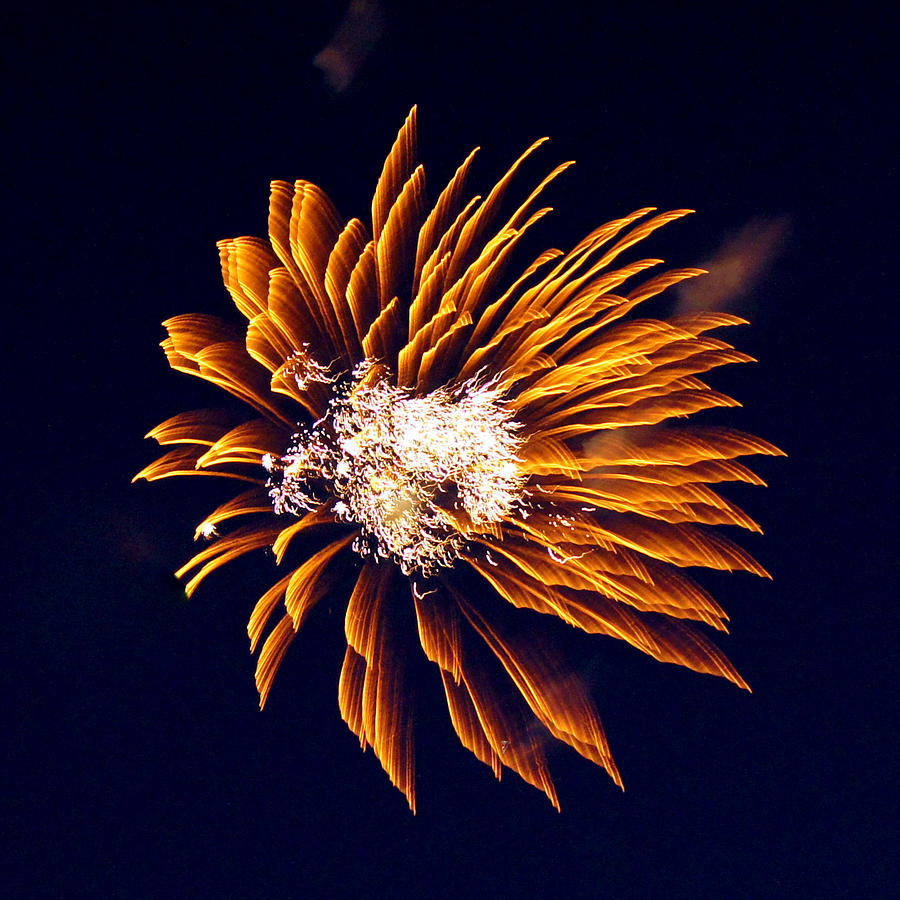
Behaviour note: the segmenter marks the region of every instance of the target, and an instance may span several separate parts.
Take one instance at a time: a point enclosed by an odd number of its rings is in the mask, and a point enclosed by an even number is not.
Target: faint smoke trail
[[[328,87],[336,93],[341,93],[348,88],[384,32],[385,20],[384,11],[378,0],[352,0],[344,16],[328,44],[313,58],[312,63],[323,72]]]
[[[734,309],[760,282],[783,251],[791,230],[791,222],[788,216],[754,217],[735,234],[725,239],[709,259],[699,265],[709,271],[705,276],[683,282],[677,287],[678,301],[675,312],[679,314],[708,310]]]

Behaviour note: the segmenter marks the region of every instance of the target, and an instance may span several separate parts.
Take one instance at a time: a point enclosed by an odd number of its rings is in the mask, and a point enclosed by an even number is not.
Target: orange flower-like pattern
[[[543,188],[569,165],[558,165],[509,215],[508,187],[536,142],[483,198],[464,194],[474,150],[429,208],[423,167],[416,162],[416,112],[413,108],[390,151],[373,196],[371,230],[357,218],[344,223],[325,193],[309,182],[272,182],[267,240],[245,237],[219,242],[224,283],[247,323],[246,334],[214,317],[197,314],[174,316],[162,346],[172,367],[218,385],[254,409],[254,417],[240,424],[211,411],[184,412],[148,434],[171,450],[135,477],[151,480],[180,474],[234,478],[250,486],[206,516],[194,535],[212,541],[179,570],[189,596],[207,575],[236,556],[267,547],[286,572],[258,601],[248,623],[252,651],[262,643],[255,677],[263,706],[281,660],[314,604],[327,594],[345,590],[347,648],[339,684],[340,714],[415,809],[410,664],[416,643],[439,670],[452,723],[462,743],[497,774],[508,766],[559,806],[544,752],[548,733],[620,779],[591,695],[539,633],[542,622],[521,609],[555,617],[581,630],[619,638],[657,659],[747,684],[695,623],[726,631],[722,608],[683,572],[689,566],[767,574],[748,554],[707,526],[726,524],[758,531],[758,525],[709,486],[723,481],[761,482],[738,457],[781,452],[759,438],[725,428],[671,423],[703,409],[738,405],[698,377],[713,368],[750,359],[708,332],[743,320],[720,312],[700,312],[664,321],[628,316],[637,305],[702,270],[677,268],[625,287],[661,259],[620,260],[623,254],[657,228],[690,212],[639,210],[595,229],[569,251],[547,250],[511,278],[508,271],[521,237],[549,210],[536,205]]]

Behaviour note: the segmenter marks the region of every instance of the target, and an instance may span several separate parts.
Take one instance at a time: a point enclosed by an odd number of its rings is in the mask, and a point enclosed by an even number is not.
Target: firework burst
[[[243,553],[269,547],[287,571],[258,601],[248,623],[252,651],[261,646],[255,679],[264,705],[280,662],[312,607],[354,567],[345,616],[347,648],[339,684],[339,706],[345,721],[415,808],[413,737],[406,659],[413,649],[401,624],[413,613],[421,650],[439,669],[452,723],[462,743],[499,776],[507,766],[558,804],[536,723],[620,780],[592,698],[547,645],[508,627],[497,603],[553,616],[583,631],[620,638],[657,659],[747,684],[693,622],[725,631],[725,612],[682,571],[693,566],[767,574],[749,555],[706,526],[726,524],[759,531],[755,522],[709,487],[723,481],[763,482],[736,459],[780,452],[766,441],[725,428],[672,425],[669,420],[710,408],[738,405],[697,377],[721,365],[750,359],[707,332],[743,320],[723,313],[703,312],[666,321],[625,316],[641,303],[702,270],[676,269],[624,286],[662,260],[621,261],[622,254],[661,226],[689,212],[642,209],[595,229],[567,253],[552,248],[511,278],[508,264],[523,235],[549,210],[536,205],[543,188],[569,165],[558,166],[505,218],[507,188],[523,162],[543,141],[529,148],[484,198],[464,194],[473,150],[429,209],[422,166],[417,165],[415,108],[399,132],[375,189],[370,230],[357,218],[344,223],[323,191],[308,182],[271,184],[268,240],[244,237],[219,243],[224,283],[247,322],[246,336],[212,316],[192,314],[170,318],[162,346],[172,367],[218,385],[254,408],[256,416],[235,428],[208,411],[185,412],[157,426],[148,436],[174,448],[135,477],[151,480],[176,475],[228,476],[251,486],[207,515],[195,534],[211,541],[179,570],[189,596],[212,571]]]

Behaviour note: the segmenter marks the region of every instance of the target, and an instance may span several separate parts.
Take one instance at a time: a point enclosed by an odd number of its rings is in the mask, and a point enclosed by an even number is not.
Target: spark
[[[573,560],[582,558],[586,553],[579,554],[567,555],[558,552],[552,547],[547,547],[547,551],[549,555],[554,561],[565,564]]]
[[[283,369],[284,374],[293,377],[299,390],[303,391],[312,383],[330,384],[336,380],[334,376],[330,374],[331,365],[326,366],[317,361],[310,352],[308,343],[304,343],[301,348],[295,351],[285,362]]]

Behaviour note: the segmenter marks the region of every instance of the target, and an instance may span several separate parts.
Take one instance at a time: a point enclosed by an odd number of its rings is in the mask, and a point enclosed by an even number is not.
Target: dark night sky
[[[893,525],[895,372],[885,339],[896,321],[895,228],[888,202],[895,176],[888,58],[878,51],[880,24],[848,13],[813,19],[792,4],[740,6],[716,15],[592,4],[458,4],[431,13],[385,2],[385,33],[349,91],[336,97],[310,62],[337,26],[342,3],[218,5],[208,14],[137,4],[28,14],[8,28],[7,242],[8,383],[8,645],[4,875],[7,896],[326,897],[388,896],[765,897],[888,896],[896,845],[897,595]],[[344,214],[365,216],[384,155],[411,104],[420,104],[420,156],[437,186],[474,145],[485,148],[474,181],[483,189],[537,136],[552,136],[542,162],[579,161],[549,194],[556,211],[540,232],[547,245],[565,246],[594,226],[643,205],[699,210],[647,244],[677,266],[695,263],[753,217],[789,217],[792,235],[748,302],[754,323],[733,337],[761,362],[717,380],[745,403],[728,421],[785,447],[790,459],[762,461],[769,489],[733,494],[767,529],[744,543],[775,575],[773,583],[737,576],[704,579],[732,616],[732,634],[721,642],[755,693],[652,661],[613,641],[557,632],[589,677],[628,790],[621,794],[602,773],[563,746],[549,755],[564,812],[509,774],[498,784],[452,735],[436,675],[421,670],[417,817],[340,720],[335,693],[343,646],[340,597],[318,609],[284,665],[265,713],[259,713],[244,629],[250,607],[271,576],[269,560],[253,557],[210,580],[188,604],[170,573],[190,554],[193,526],[230,488],[201,479],[130,485],[130,477],[154,456],[144,432],[177,411],[221,402],[211,388],[170,371],[159,348],[161,319],[186,311],[237,317],[220,283],[215,240],[264,232],[269,179],[306,178],[324,187]]]

